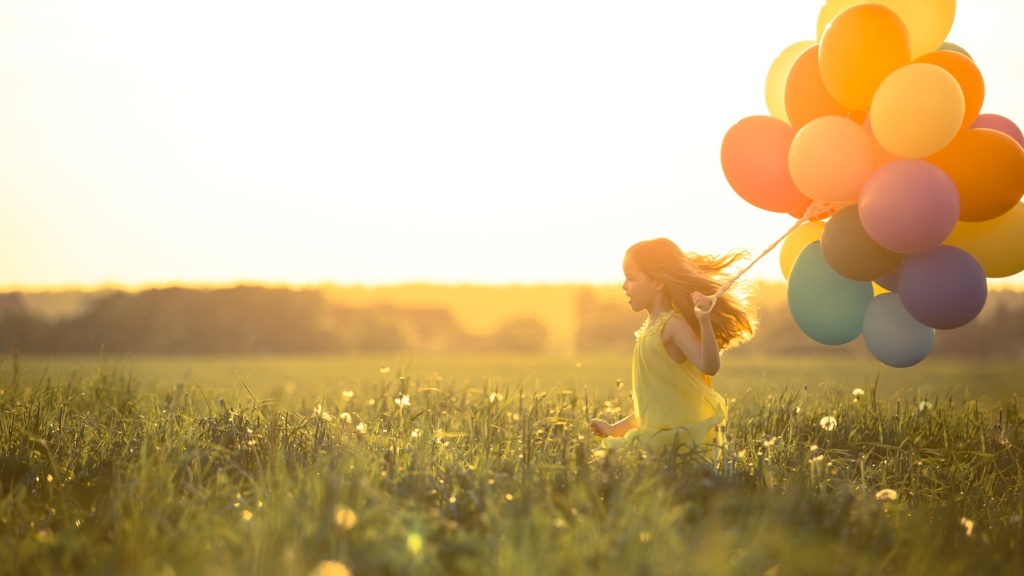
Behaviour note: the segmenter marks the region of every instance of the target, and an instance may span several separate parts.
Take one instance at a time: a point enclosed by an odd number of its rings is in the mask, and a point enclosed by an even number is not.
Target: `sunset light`
[[[764,89],[770,66],[783,49],[798,41],[814,41],[821,0],[625,4],[593,2],[241,2],[25,1],[0,4],[0,170],[4,220],[0,228],[0,287],[7,289],[254,282],[308,284],[619,282],[621,252],[636,240],[667,235],[689,251],[763,250],[793,223],[791,215],[767,213],[746,203],[727,185],[719,158],[723,135],[741,117],[768,113]],[[960,1],[949,40],[969,51],[986,79],[983,112],[997,113],[1024,125],[1024,46],[1018,34],[1024,7],[1018,0]],[[754,267],[752,276],[782,279],[776,254]]]

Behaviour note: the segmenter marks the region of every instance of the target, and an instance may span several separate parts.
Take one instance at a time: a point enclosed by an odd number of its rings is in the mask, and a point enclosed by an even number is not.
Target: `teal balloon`
[[[826,345],[841,345],[854,340],[862,333],[864,314],[873,297],[873,290],[871,282],[851,280],[843,276],[830,267],[823,255],[820,242],[816,241],[807,245],[798,256],[791,270],[787,290],[788,303],[792,315],[799,328],[811,339]]]
[[[935,329],[920,323],[909,314],[904,307],[898,294],[894,293],[883,293],[874,298],[864,314],[863,329],[864,340],[869,350],[876,359],[889,366],[900,368],[913,366],[923,360],[931,351],[935,337]]]

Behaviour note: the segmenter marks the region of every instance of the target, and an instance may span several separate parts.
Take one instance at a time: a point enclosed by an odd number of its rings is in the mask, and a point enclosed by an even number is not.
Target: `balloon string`
[[[815,200],[809,205],[801,216],[788,230],[773,242],[757,256],[746,266],[723,283],[713,296],[710,297],[711,303],[708,312],[712,309],[717,301],[726,291],[730,289],[741,276],[748,271],[761,259],[769,253],[790,234],[800,226],[811,219],[813,216],[821,211],[830,208],[829,204]]]

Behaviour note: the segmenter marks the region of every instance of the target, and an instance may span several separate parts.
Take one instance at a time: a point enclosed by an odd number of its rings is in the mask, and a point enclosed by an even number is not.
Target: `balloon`
[[[963,96],[965,108],[963,121],[960,126],[961,130],[970,127],[977,117],[983,105],[985,94],[985,86],[983,76],[973,60],[964,55],[957,52],[941,50],[925,54],[916,59],[913,63],[925,63],[937,65],[951,74],[961,89]]]
[[[823,33],[819,47],[819,63],[822,79],[830,94],[843,106],[849,109],[867,109],[871,104],[875,90],[889,74],[910,62],[910,45],[907,30],[897,15],[891,9],[875,4],[859,4],[848,8],[837,15]]]
[[[876,285],[885,290],[892,292],[898,292],[898,281],[900,269],[898,266],[895,270],[884,276],[875,280]]]
[[[1009,211],[993,219],[980,222],[959,222],[944,243],[961,248],[973,256],[982,267],[987,277],[992,278],[1008,277],[1024,271],[1024,203],[1018,203]]]
[[[817,44],[813,41],[803,41],[792,44],[784,49],[771,65],[766,79],[765,92],[765,97],[770,115],[790,124],[785,105],[785,89],[787,78],[794,63],[804,50]]]
[[[821,249],[825,259],[836,272],[852,280],[869,281],[882,277],[898,268],[903,256],[879,245],[867,234],[861,223],[856,205],[851,205],[837,212],[825,225],[821,235]]]
[[[914,63],[902,67],[893,72],[879,85],[871,105],[870,120],[875,138],[884,149],[897,156],[905,158],[924,158],[939,151],[948,145],[960,130],[965,117],[965,104],[963,93],[956,79],[944,69],[934,64]]]
[[[956,224],[960,208],[960,203],[956,188],[951,178],[934,165],[922,160],[897,160],[878,169],[868,180],[862,189],[859,201],[859,214],[861,223],[869,236],[882,247],[904,254],[912,254],[926,251],[938,245],[949,236]]]
[[[864,340],[869,350],[876,359],[889,366],[900,368],[912,366],[924,359],[931,350],[935,337],[935,329],[924,325],[913,318],[905,309],[897,293],[885,293],[877,296],[872,300],[864,314],[863,329]]]
[[[818,65],[818,45],[813,45],[797,56],[785,80],[784,93],[784,106],[791,125],[798,130],[815,118],[829,115],[846,116],[850,113],[829,94],[822,81]]]
[[[856,122],[840,116],[824,116],[811,121],[798,131],[789,150],[788,163],[790,174],[798,189],[806,196],[824,202],[835,202],[848,201],[855,198],[874,167],[874,155],[869,137]]]
[[[999,131],[1010,136],[1019,144],[1024,148],[1024,134],[1016,124],[1007,118],[996,114],[980,114],[969,128],[986,128]]]
[[[857,4],[863,3],[863,0],[826,0],[826,2],[819,12],[817,23],[817,40],[820,41],[826,28],[837,15],[848,8]]]
[[[954,20],[956,5],[956,0],[870,0],[873,2],[889,8],[897,14],[906,27],[909,35],[911,53],[914,57],[939,49],[951,29]]]
[[[870,116],[868,116],[861,125],[865,132],[869,137],[871,141],[874,154],[874,165],[876,169],[881,166],[900,158],[892,154],[883,148],[878,142],[874,134],[873,128],[871,127]]]
[[[787,289],[787,297],[791,313],[798,326],[807,336],[820,343],[828,345],[840,345],[851,341],[861,334],[863,326],[863,315],[873,296],[871,282],[857,282],[841,276],[829,267],[822,254],[819,242],[812,242],[799,254],[791,272]]]
[[[954,43],[948,42],[943,42],[939,48],[940,50],[951,51],[957,52],[964,55],[973,60],[973,57],[965,49],[958,45]]]
[[[930,161],[946,172],[954,181],[960,197],[960,221],[979,222],[997,217],[1013,208],[1024,194],[1024,149],[1009,136],[1001,132],[985,128],[975,128],[963,131],[942,151],[930,157]]]
[[[741,120],[730,128],[724,137],[721,149],[721,162],[726,179],[739,196],[754,206],[768,211],[786,213],[804,209],[810,202],[795,186],[788,170],[788,152],[796,131],[782,120],[767,116],[751,116]]]
[[[924,253],[908,256],[901,266],[899,278],[899,294],[902,304],[910,315],[920,323],[938,329],[952,329],[965,325],[976,317],[984,306],[987,296],[987,282],[982,267],[970,254],[954,246],[941,245]]]
[[[812,242],[820,240],[824,224],[822,221],[812,220],[801,224],[786,236],[781,246],[780,253],[780,265],[781,271],[785,279],[788,279],[795,260],[806,246]]]

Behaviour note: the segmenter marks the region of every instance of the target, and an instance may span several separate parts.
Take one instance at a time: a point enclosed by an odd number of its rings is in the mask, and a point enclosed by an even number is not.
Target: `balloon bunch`
[[[769,70],[765,92],[770,115],[745,117],[729,129],[722,142],[721,161],[725,177],[739,196],[756,207],[802,219],[783,242],[781,260],[791,313],[804,334],[828,346],[845,344],[862,335],[874,358],[890,366],[905,367],[919,363],[931,351],[936,331],[964,326],[979,314],[987,299],[987,278],[1010,276],[1024,270],[1024,138],[1017,125],[1003,116],[981,113],[985,90],[983,76],[967,51],[945,40],[953,21],[956,0],[828,0],[818,16],[818,42],[800,41],[783,50]]]

